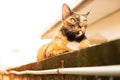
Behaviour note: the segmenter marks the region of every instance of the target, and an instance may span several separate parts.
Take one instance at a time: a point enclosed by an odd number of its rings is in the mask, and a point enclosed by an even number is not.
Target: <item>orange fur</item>
[[[87,20],[86,15],[80,15],[80,16],[77,14],[71,11],[71,10],[68,5],[64,4],[63,3],[62,14],[63,22],[63,26],[57,33],[51,42],[42,46],[39,50],[38,52],[37,59],[39,61],[43,60],[50,57],[60,55],[66,52],[72,51],[74,50],[67,45],[71,42],[75,42],[79,45],[78,48],[78,49],[82,49],[88,47],[89,47],[89,42],[86,38],[84,34],[85,34],[85,32],[87,24],[86,20],[86,18]]]

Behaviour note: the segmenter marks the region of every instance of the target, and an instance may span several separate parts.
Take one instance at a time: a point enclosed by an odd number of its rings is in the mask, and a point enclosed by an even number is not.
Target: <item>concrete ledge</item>
[[[7,71],[12,70],[20,71],[27,70],[44,70],[57,68],[66,67],[64,68],[71,67],[79,67],[94,66],[98,66],[111,65],[115,65],[120,64],[120,40],[117,40],[109,42],[103,44],[91,47],[90,47],[86,49],[81,50],[67,53],[63,55],[52,57],[43,61],[39,62],[36,62],[28,64],[18,67],[10,69]],[[0,74],[0,80],[120,80],[120,77],[116,77],[104,76],[106,77],[100,76],[91,76],[71,75],[64,75],[60,74],[54,75],[41,75],[43,76],[37,75],[24,75],[6,74]]]
[[[50,58],[43,61],[39,62],[32,63],[18,67],[10,69],[11,70],[15,70],[19,71],[26,70],[42,70],[51,69],[65,67],[65,68],[70,67],[78,67],[93,66],[97,66],[112,65],[120,64],[120,40],[114,40],[116,41],[112,41],[107,43],[103,43],[103,44],[91,47],[89,47],[89,48],[77,51],[71,52],[61,55],[53,57]]]

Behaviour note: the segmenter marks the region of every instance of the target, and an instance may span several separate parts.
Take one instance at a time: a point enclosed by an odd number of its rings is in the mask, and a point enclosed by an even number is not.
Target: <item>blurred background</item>
[[[63,3],[67,3],[71,8],[72,10],[77,12],[81,14],[83,14],[89,11],[91,11],[91,12],[88,17],[88,27],[86,33],[87,36],[90,41],[91,44],[100,44],[109,41],[117,39],[120,39],[120,4],[119,6],[120,0],[42,0],[44,1],[36,0],[19,0],[21,1],[15,0],[1,0],[0,3],[0,68],[3,69],[18,66],[36,61],[36,57],[37,51],[41,45],[51,40],[57,30],[59,30],[59,26],[61,26],[62,25],[61,20],[61,8]]]
[[[36,61],[36,57],[37,51],[40,46],[48,41],[49,40],[44,40],[43,42],[40,38],[41,35],[46,28],[47,27],[56,21],[61,14],[61,8],[63,3],[66,3],[72,6],[77,3],[77,0],[41,0],[43,1],[39,0],[0,0],[0,68],[5,68],[17,66],[28,63]]]

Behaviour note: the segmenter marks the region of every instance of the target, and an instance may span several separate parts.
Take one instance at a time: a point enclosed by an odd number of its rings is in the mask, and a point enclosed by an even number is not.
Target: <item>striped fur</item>
[[[87,16],[89,13],[89,12],[86,14],[78,14],[72,11],[71,10],[67,4],[63,4],[62,9],[62,15],[63,25],[59,31],[57,33],[51,42],[42,46],[39,50],[38,52],[37,59],[39,61],[43,60],[50,57],[56,56],[62,54],[66,53],[64,52],[68,52],[70,51],[82,49],[88,47],[89,47],[89,43],[85,35],[85,33],[87,25]]]

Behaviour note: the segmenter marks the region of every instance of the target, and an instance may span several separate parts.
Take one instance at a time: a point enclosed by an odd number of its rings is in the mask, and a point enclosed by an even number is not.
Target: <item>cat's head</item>
[[[78,41],[79,41],[80,38],[84,36],[86,30],[87,24],[87,16],[89,13],[89,12],[85,14],[78,14],[72,11],[68,5],[67,4],[63,4],[62,9],[62,13],[63,27],[61,29],[63,34],[67,37],[69,41],[75,41],[73,40]]]

